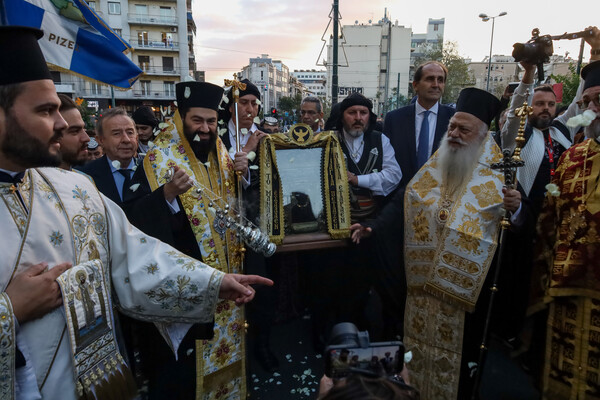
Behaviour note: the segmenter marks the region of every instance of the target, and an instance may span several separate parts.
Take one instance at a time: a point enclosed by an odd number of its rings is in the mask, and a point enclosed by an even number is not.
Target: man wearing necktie
[[[389,138],[402,171],[402,180],[399,187],[404,187],[421,167],[438,148],[440,141],[447,129],[449,120],[455,111],[452,107],[440,104],[440,100],[443,96],[448,70],[444,65],[435,61],[429,61],[418,67],[415,73],[412,85],[417,98],[415,103],[390,112],[386,115],[384,123],[384,134]]]
[[[134,172],[137,168],[137,161],[135,157],[138,145],[136,128],[133,119],[129,117],[123,108],[114,108],[104,112],[98,120],[96,128],[98,135],[98,139],[105,152],[104,156],[81,167],[81,171],[91,176],[100,191],[116,203],[120,205],[126,200],[131,193],[130,183]]]

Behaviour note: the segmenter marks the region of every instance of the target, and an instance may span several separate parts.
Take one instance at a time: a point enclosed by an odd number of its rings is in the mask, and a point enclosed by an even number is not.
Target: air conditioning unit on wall
[[[172,27],[171,26],[170,31],[174,33],[177,32],[177,27]]]

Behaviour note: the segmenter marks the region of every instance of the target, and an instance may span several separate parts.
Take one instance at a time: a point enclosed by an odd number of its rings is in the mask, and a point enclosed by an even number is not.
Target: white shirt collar
[[[428,110],[419,104],[418,100],[415,104],[416,108],[416,114],[419,115],[426,111],[430,111],[432,114],[437,115],[439,107],[439,102],[437,102]]]
[[[115,168],[115,166],[113,164],[113,160],[111,160],[107,155],[107,162],[108,162],[111,169],[112,174],[120,169],[128,169],[133,170],[135,165],[134,158],[131,159],[129,164],[126,168],[122,165],[121,164],[120,168]]]

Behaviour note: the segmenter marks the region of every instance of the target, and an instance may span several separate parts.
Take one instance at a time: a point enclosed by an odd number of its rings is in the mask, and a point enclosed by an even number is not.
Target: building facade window
[[[88,4],[91,9],[95,11],[96,9],[96,2],[94,1],[89,1]]]
[[[118,2],[108,2],[108,8],[109,14],[121,15],[121,4]]]
[[[141,90],[141,94],[144,96],[148,96],[150,95],[151,87],[151,81],[147,80],[141,80],[140,83]]]
[[[164,90],[165,96],[174,97],[175,95],[175,82],[173,81],[164,81]]]

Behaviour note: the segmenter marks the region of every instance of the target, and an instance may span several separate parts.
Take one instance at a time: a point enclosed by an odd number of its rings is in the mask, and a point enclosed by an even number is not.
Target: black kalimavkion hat
[[[19,26],[0,26],[0,52],[3,56],[0,59],[0,85],[13,84],[39,80],[52,79],[51,75],[37,40],[43,36],[43,31],[35,28]]]
[[[158,125],[159,121],[150,107],[146,106],[142,106],[137,108],[135,112],[131,115],[136,125],[145,125],[150,126],[154,128]]]
[[[179,109],[185,109],[193,107],[199,107],[211,109],[217,111],[223,97],[224,89],[219,86],[206,82],[199,82],[192,81],[188,82],[181,82],[176,85],[176,93],[177,105]]]
[[[584,85],[583,90],[596,86],[600,86],[600,61],[592,62],[584,67],[581,72],[581,76],[585,81]]]
[[[489,126],[498,113],[501,106],[500,101],[493,95],[487,91],[475,88],[465,88],[460,93],[456,105],[456,111],[468,113],[476,117]]]

